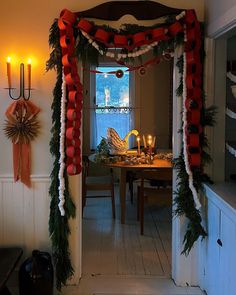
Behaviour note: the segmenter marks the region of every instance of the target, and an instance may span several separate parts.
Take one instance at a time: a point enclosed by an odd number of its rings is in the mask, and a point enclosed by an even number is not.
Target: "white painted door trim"
[[[81,174],[79,175],[69,177],[69,179],[70,191],[74,202],[76,206],[76,215],[75,219],[71,219],[69,224],[70,226],[71,234],[69,237],[70,252],[71,256],[72,265],[74,269],[74,275],[72,278],[69,282],[69,284],[73,285],[77,285],[78,284],[82,274],[82,188],[82,179]]]
[[[173,216],[172,223],[172,277],[178,286],[197,285],[198,281],[197,279],[196,262],[197,247],[193,248],[188,256],[182,255],[181,253],[183,249],[183,239],[186,229],[187,222],[185,217],[181,217]],[[182,127],[182,97],[176,97],[176,90],[179,84],[180,78],[179,72],[176,66],[177,59],[182,53],[182,48],[178,48],[175,53],[174,61],[173,82],[173,158],[178,157],[181,151],[182,141],[182,137],[179,131]],[[177,187],[177,174],[175,170],[173,172],[173,193]]]
[[[186,227],[186,218],[173,217],[172,226],[172,277],[178,286],[194,285],[198,285],[197,274],[197,252],[194,248],[187,257],[181,254],[183,247],[182,243]],[[71,192],[74,197],[74,201],[76,205],[77,211],[76,219],[71,220],[71,225],[70,248],[72,261],[75,273],[73,278],[69,283],[77,285],[82,274],[82,227],[81,188],[81,175],[70,177],[70,184]],[[179,132],[181,125],[182,99],[174,94],[177,86],[179,83],[179,75],[178,70],[174,65],[173,80],[173,85],[174,89],[173,92],[173,151],[174,157],[179,155],[181,147],[181,136]],[[173,179],[173,192],[176,187],[176,173],[174,170]],[[174,63],[176,64],[177,57],[181,52],[177,50]]]
[[[236,5],[235,5],[232,7],[227,11],[219,17],[214,20],[210,23],[209,24],[207,28],[207,35],[212,38],[217,38],[221,36],[236,26],[236,17],[235,19],[236,11]]]
[[[69,224],[71,233],[69,237],[69,245],[72,264],[74,271],[74,275],[68,283],[68,284],[73,285],[78,285],[82,274],[82,174],[77,175],[69,177],[69,186],[71,195],[74,203],[76,207],[76,217],[73,219],[71,219]],[[81,82],[83,79],[83,72],[82,65],[80,62],[78,65],[78,71],[80,74]],[[81,125],[81,146],[83,146],[82,137],[83,139],[83,125]]]

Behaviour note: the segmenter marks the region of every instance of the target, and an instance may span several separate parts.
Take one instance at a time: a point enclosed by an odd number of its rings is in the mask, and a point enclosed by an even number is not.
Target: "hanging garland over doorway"
[[[69,193],[67,175],[75,175],[81,173],[81,146],[80,133],[83,97],[83,89],[77,69],[77,62],[88,61],[92,64],[98,64],[98,55],[103,55],[123,64],[132,64],[136,58],[144,57],[149,50],[157,57],[173,54],[178,46],[182,46],[183,52],[177,63],[181,77],[179,85],[176,91],[178,96],[183,97],[183,126],[182,130],[183,140],[182,153],[175,162],[178,173],[178,188],[175,194],[176,214],[188,217],[188,226],[183,242],[184,246],[183,253],[188,254],[194,243],[200,236],[205,237],[206,233],[201,223],[199,194],[203,189],[203,182],[210,180],[203,171],[204,164],[211,158],[205,150],[207,146],[207,140],[204,133],[204,127],[214,123],[214,108],[206,109],[204,102],[202,80],[203,59],[202,54],[202,33],[200,24],[197,19],[194,10],[187,10],[170,17],[163,23],[148,28],[130,25],[126,25],[119,31],[106,26],[97,26],[93,23],[65,9],[61,13],[60,18],[54,22],[51,28],[49,41],[52,51],[46,69],[57,69],[57,82],[53,92],[54,100],[52,105],[53,115],[52,139],[50,144],[51,152],[55,159],[54,166],[51,176],[51,185],[50,189],[51,201],[49,225],[56,271],[58,290],[73,273],[69,252],[68,237],[70,232],[68,222],[70,218],[75,216],[75,207]]]

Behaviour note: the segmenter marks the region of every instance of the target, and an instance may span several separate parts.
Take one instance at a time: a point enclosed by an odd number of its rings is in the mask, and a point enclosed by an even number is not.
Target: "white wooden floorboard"
[[[101,238],[102,240],[100,233],[102,230],[102,223],[100,222],[95,222],[92,220],[84,220],[83,223],[86,223],[86,231],[84,225],[83,230],[83,249],[82,266],[82,270],[83,274],[100,274],[101,266],[100,254],[101,244]]]
[[[103,221],[102,228],[101,251],[100,249],[101,255],[101,272],[104,274],[116,273],[117,269],[116,265],[117,265],[116,243],[115,236],[117,224],[116,223],[112,218],[108,219],[104,219]]]
[[[170,265],[171,241],[171,219],[169,215],[170,210],[165,210],[165,208],[149,209],[148,205],[145,209],[145,228],[143,237],[140,234],[140,228],[139,223],[136,219],[136,204],[131,204],[127,196],[127,214],[126,223],[121,226],[119,218],[119,201],[117,196],[116,203],[116,211],[117,219],[112,220],[111,202],[110,198],[91,198],[87,199],[87,204],[84,210],[83,227],[83,275],[91,275],[95,276],[100,275],[137,276],[149,276],[170,277],[171,266]],[[118,197],[118,192],[116,189],[116,194]],[[163,229],[159,228],[163,225]]]
[[[166,249],[165,249],[161,240],[156,229],[156,226],[152,226],[151,231],[152,235],[157,237],[154,239],[154,243],[157,250],[158,255],[160,260],[160,264],[162,268],[163,274],[163,275],[170,276],[171,272],[171,266],[166,253]]]
[[[191,287],[178,287],[174,284],[172,280],[164,278],[152,277],[138,277],[140,276],[133,277],[111,276],[105,276],[92,277],[82,277],[81,281],[79,286],[69,286],[62,291],[62,295],[204,295],[199,288]]]
[[[132,237],[131,242],[131,246],[133,251],[133,255],[135,263],[135,274],[138,275],[145,275],[144,263],[144,259],[142,251],[142,249],[139,237],[139,226],[136,225],[138,224],[134,224],[134,225],[130,227],[130,234]]]

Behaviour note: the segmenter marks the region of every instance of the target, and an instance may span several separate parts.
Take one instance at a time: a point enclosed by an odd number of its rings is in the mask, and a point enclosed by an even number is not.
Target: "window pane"
[[[103,137],[107,138],[107,128],[110,127],[114,128],[118,133],[121,138],[123,139],[130,129],[130,112],[126,113],[96,113],[97,134],[97,145],[99,144],[102,138]]]
[[[98,67],[97,70],[103,72],[104,74],[96,74],[96,107],[98,107],[95,112],[96,120],[96,144],[98,145],[100,142],[102,137],[107,137],[107,128],[111,127],[115,129],[118,133],[122,139],[123,139],[130,129],[130,111],[125,110],[121,109],[111,109],[113,110],[106,109],[107,107],[120,108],[125,107],[129,107],[129,72],[124,71],[128,69],[125,67]],[[109,72],[115,72],[120,69],[124,74],[122,78],[117,78],[115,74],[105,74]]]
[[[124,71],[128,69],[125,67],[98,67],[97,70],[103,72],[104,74],[96,74],[96,104],[98,107],[111,106],[129,106],[129,72]],[[108,72],[115,72],[120,69],[124,74],[122,78],[117,78],[115,74],[106,74]]]

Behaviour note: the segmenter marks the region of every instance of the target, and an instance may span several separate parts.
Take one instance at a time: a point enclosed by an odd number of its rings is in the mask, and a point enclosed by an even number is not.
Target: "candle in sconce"
[[[152,145],[152,136],[150,135],[148,135],[148,144],[150,148]]]
[[[153,149],[155,147],[156,137],[155,135],[153,139],[152,145]]]
[[[140,155],[141,154],[140,149],[140,137],[138,135],[137,139],[138,149],[138,155]]]
[[[152,136],[150,135],[148,135],[148,141],[147,139],[148,145],[148,152],[150,155],[151,157],[152,151]]]
[[[144,148],[146,148],[147,147],[146,142],[145,136],[143,134],[143,138]]]
[[[11,88],[12,84],[11,86],[11,57],[7,57],[7,72],[8,84],[8,88]]]
[[[28,60],[27,68],[28,70],[28,89],[31,89],[31,65],[32,61],[30,57]]]

